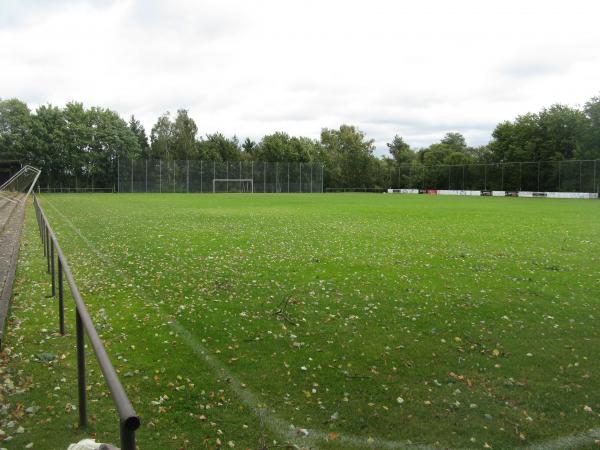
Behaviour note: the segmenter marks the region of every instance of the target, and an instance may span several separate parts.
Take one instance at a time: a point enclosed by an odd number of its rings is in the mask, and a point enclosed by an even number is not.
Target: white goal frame
[[[229,183],[239,183],[240,185],[240,192],[244,192],[241,188],[242,183],[246,182],[251,184],[250,185],[251,189],[250,192],[254,194],[254,188],[253,179],[251,178],[213,178],[212,182],[213,186],[213,193],[216,193],[216,183],[219,182],[226,182],[227,184],[227,192],[229,192],[228,185],[229,187]]]

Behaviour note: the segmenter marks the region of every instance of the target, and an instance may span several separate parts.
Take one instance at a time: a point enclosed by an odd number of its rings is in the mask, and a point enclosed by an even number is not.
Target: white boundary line
[[[211,355],[197,338],[196,338],[170,314],[165,313],[158,303],[148,302],[167,319],[167,323],[177,332],[187,346],[200,358],[204,360],[218,378],[226,377],[230,380],[230,388],[240,399],[266,426],[272,433],[302,449],[318,448],[319,443],[328,441],[329,433],[314,429],[307,429],[308,436],[299,436],[297,430],[303,427],[297,427],[278,416],[267,406],[259,408],[259,404],[263,404],[254,393],[247,388],[242,387],[241,381],[217,358]],[[340,433],[335,440],[336,443],[357,448],[424,450],[435,450],[441,447],[436,446],[368,437],[344,433]],[[600,438],[600,427],[581,433],[557,438],[523,447],[530,450],[566,450],[590,445]],[[109,256],[101,252],[95,244],[89,239],[61,212],[50,202],[46,199],[45,203],[50,205],[56,212],[96,255],[120,277],[129,284],[134,281],[127,276],[124,269],[116,265]],[[139,287],[147,301],[149,296],[146,289]],[[449,446],[444,449],[450,450]]]

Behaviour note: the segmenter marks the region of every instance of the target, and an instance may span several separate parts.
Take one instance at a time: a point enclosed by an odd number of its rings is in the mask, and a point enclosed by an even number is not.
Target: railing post
[[[86,385],[85,366],[84,330],[78,307],[75,308],[76,314],[76,331],[77,353],[78,383],[79,411],[79,421],[80,427],[86,427],[87,425]]]
[[[55,263],[54,248],[54,244],[51,238],[50,241],[50,250],[51,272],[51,277],[52,281],[51,286],[51,297],[55,297],[56,293],[55,282]]]
[[[46,257],[46,249],[47,251],[46,242],[46,226],[45,221],[42,217],[42,227],[40,231],[41,236],[42,240],[43,252],[43,256]]]
[[[135,437],[135,431],[130,430],[122,420],[120,423],[120,430],[121,450],[136,450]]]
[[[58,292],[59,314],[59,330],[62,336],[64,334],[64,301],[63,278],[63,271],[62,262],[59,256],[58,261]]]
[[[45,231],[46,247],[47,268],[47,273],[50,273],[50,242],[48,226],[46,225]]]

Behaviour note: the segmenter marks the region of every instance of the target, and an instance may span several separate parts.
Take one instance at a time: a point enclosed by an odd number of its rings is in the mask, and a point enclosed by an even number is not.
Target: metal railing
[[[47,270],[52,279],[51,290],[51,296],[55,296],[58,287],[59,325],[59,331],[63,336],[65,331],[64,318],[64,296],[63,275],[66,280],[75,303],[77,356],[79,412],[79,425],[84,428],[87,424],[87,405],[84,333],[87,334],[119,415],[121,450],[135,450],[135,431],[140,427],[140,419],[136,414],[126,394],[94,326],[75,282],[67,260],[62,252],[55,235],[39,203],[38,199],[34,196],[33,200],[44,254],[47,260]]]

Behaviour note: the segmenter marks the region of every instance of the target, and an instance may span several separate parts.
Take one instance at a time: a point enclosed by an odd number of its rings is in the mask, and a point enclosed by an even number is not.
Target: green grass
[[[235,448],[261,448],[288,443],[315,448],[383,447],[387,441],[454,447],[503,448],[540,443],[599,427],[600,403],[600,202],[576,200],[438,197],[364,194],[314,195],[139,195],[44,195],[41,200],[71,266],[86,303],[143,424],[137,435],[140,449],[214,448],[231,441]],[[28,215],[12,311],[14,318],[9,337],[11,375],[26,391],[9,397],[11,412],[17,404],[41,406],[40,411],[16,419],[26,430],[7,444],[20,448],[32,441],[35,449],[64,448],[77,438],[95,433],[99,440],[118,444],[116,416],[91,351],[88,355],[90,412],[95,418],[87,430],[76,429],[77,415],[66,403],[76,404],[74,335],[57,336],[56,300],[44,297],[50,290],[31,209]],[[59,357],[51,363],[36,362],[36,355],[47,352]],[[73,332],[72,301],[68,298],[67,326]],[[308,428],[307,437],[299,437],[296,428]],[[593,439],[582,440],[583,447],[593,444]]]

